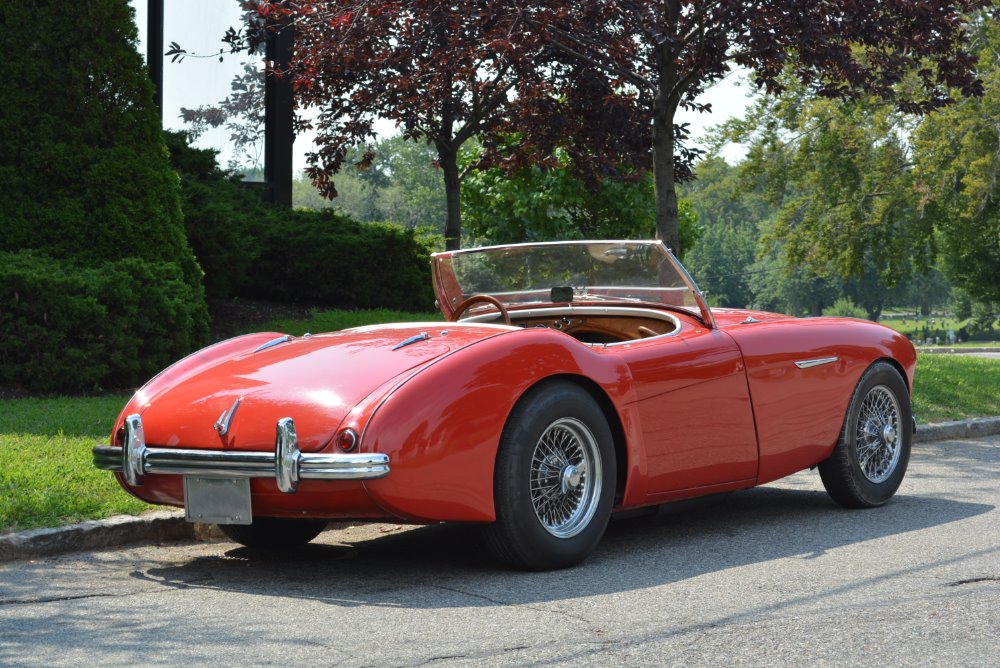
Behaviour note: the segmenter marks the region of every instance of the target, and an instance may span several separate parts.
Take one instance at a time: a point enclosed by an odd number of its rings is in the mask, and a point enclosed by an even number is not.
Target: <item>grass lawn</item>
[[[1000,360],[965,356],[937,354],[923,354],[918,357],[913,394],[913,411],[920,423],[961,419],[982,416],[1000,416]]]
[[[150,506],[126,494],[109,473],[95,469],[91,462],[91,449],[97,442],[106,442],[116,417],[129,397],[120,395],[101,397],[38,399],[13,399],[0,401],[0,533],[59,525],[120,514],[137,514]]]
[[[97,442],[106,442],[116,416],[129,397],[123,395],[101,397],[0,400],[0,533],[59,525],[120,514],[137,514],[152,507],[123,492],[111,474],[92,467],[91,450]],[[1000,360],[933,354],[919,356],[914,395],[914,412],[921,423],[989,415],[1000,415]],[[439,314],[384,311],[338,311],[317,313],[309,320],[271,322],[257,329],[283,331],[300,336],[307,331],[318,333],[379,322],[442,320]]]

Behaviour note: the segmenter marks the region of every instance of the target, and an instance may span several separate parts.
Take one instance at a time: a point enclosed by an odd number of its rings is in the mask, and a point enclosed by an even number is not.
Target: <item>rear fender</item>
[[[434,362],[391,391],[370,417],[362,436],[362,449],[389,454],[391,473],[385,478],[364,483],[372,500],[388,512],[408,520],[489,522],[495,520],[493,489],[494,466],[501,433],[512,408],[528,389],[546,378],[568,374],[585,377],[598,386],[617,408],[631,402],[631,377],[625,364],[612,354],[596,352],[565,335],[548,329],[517,330],[476,343]],[[621,420],[628,431],[627,415]]]

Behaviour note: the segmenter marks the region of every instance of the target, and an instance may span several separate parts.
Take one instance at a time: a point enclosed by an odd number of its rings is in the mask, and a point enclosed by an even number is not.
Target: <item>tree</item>
[[[914,119],[870,98],[841,103],[814,97],[802,88],[780,100],[763,99],[744,123],[744,127],[767,126],[764,116],[783,120],[782,127],[774,127],[749,140],[756,145],[743,168],[762,176],[776,189],[769,194],[779,209],[776,224],[764,240],[768,244],[780,239],[786,244],[786,260],[789,265],[806,263],[826,274],[837,273],[841,278],[861,277],[872,264],[880,279],[889,287],[909,277],[913,269],[912,255],[925,271],[931,253],[933,228],[928,220],[919,216],[912,180],[912,158],[907,139]]]
[[[709,111],[695,100],[705,89],[725,76],[733,64],[749,69],[758,86],[775,95],[785,90],[781,75],[787,71],[822,98],[843,99],[864,94],[890,101],[905,111],[927,111],[947,104],[954,89],[970,94],[978,92],[972,60],[962,47],[964,12],[990,4],[988,0],[925,0],[885,3],[844,0],[810,3],[797,0],[743,0],[634,2],[630,0],[594,0],[585,3],[550,0],[524,4],[525,21],[563,55],[581,62],[602,73],[625,91],[652,128],[652,163],[654,172],[658,236],[678,249],[676,181],[693,155],[677,152],[685,131],[673,122],[679,107]],[[896,85],[912,72],[908,87]]]
[[[924,118],[914,133],[915,181],[921,197],[922,215],[935,224],[947,274],[958,285],[962,286],[975,301],[1000,301],[1000,189],[997,184],[1000,171],[1000,23],[988,16],[981,16],[974,24],[976,28],[974,43],[978,48],[980,74],[984,82],[984,93],[981,97],[961,100]]]
[[[681,191],[682,199],[688,199],[697,217],[701,234],[692,247],[682,236],[682,249],[686,249],[685,264],[714,305],[733,307],[746,307],[753,302],[753,293],[750,287],[750,268],[754,264],[760,225],[775,212],[759,191],[757,184],[748,184],[748,175],[738,167],[731,166],[719,157],[710,157],[697,163],[698,179],[685,183]]]
[[[296,38],[295,55],[287,71],[272,74],[292,77],[298,106],[319,110],[315,125],[317,150],[309,155],[307,173],[325,197],[336,197],[337,191],[333,179],[345,163],[350,146],[370,145],[374,137],[373,123],[378,117],[395,121],[406,139],[432,144],[445,186],[447,221],[445,232],[448,248],[460,247],[461,222],[459,150],[468,139],[506,129],[514,115],[513,107],[522,100],[547,91],[538,74],[543,53],[523,27],[515,7],[501,0],[449,4],[426,0],[411,0],[405,3],[364,0],[340,0],[333,2],[273,2],[259,0],[250,3],[247,34],[229,34],[234,47],[255,49],[270,32],[293,24]],[[365,169],[375,157],[370,147],[357,163]],[[498,158],[487,141],[484,162]]]
[[[554,154],[558,163],[556,167],[529,165],[512,172],[497,167],[471,171],[463,184],[464,218],[469,231],[479,240],[496,243],[566,239],[620,239],[649,238],[655,233],[651,178],[649,174],[621,174],[589,186],[573,167],[569,151],[556,147]],[[689,203],[681,201],[681,234],[692,244],[700,231]],[[474,155],[469,159],[475,163],[478,157]]]
[[[235,153],[227,167],[229,171],[263,171],[262,159],[265,121],[265,72],[253,63],[243,63],[243,73],[235,77],[231,83],[231,93],[216,105],[203,105],[195,109],[181,108],[181,119],[191,127],[187,133],[192,141],[196,140],[207,130],[225,125],[229,132]]]
[[[350,148],[345,159],[345,166],[337,177],[338,197],[333,200],[323,198],[306,176],[293,183],[293,202],[295,206],[317,209],[332,208],[361,222],[392,222],[407,228],[426,228],[443,235],[446,222],[446,204],[441,182],[441,172],[433,165],[437,150],[427,143],[410,141],[398,135],[376,141],[372,147],[374,159],[363,170],[353,166],[362,160],[364,149]]]

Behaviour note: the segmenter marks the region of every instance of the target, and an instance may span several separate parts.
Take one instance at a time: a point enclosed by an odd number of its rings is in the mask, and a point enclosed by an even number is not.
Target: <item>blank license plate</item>
[[[186,520],[192,522],[223,524],[251,524],[252,520],[249,478],[221,478],[190,476],[184,476],[184,485]]]

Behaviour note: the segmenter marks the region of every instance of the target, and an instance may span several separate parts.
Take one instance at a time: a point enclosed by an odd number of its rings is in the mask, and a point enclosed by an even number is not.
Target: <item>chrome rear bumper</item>
[[[389,474],[389,456],[381,453],[304,453],[299,450],[293,421],[290,417],[279,420],[276,426],[275,451],[234,451],[182,449],[147,447],[141,418],[138,414],[128,415],[125,422],[126,438],[122,448],[99,444],[92,451],[94,464],[98,469],[121,472],[129,485],[142,486],[145,474],[211,475],[225,477],[274,478],[280,491],[290,493],[296,491],[298,482],[305,479],[334,480],[364,480],[381,478]]]

